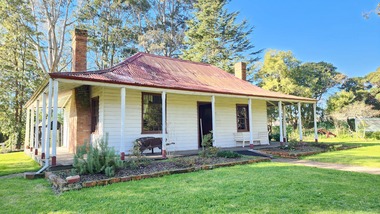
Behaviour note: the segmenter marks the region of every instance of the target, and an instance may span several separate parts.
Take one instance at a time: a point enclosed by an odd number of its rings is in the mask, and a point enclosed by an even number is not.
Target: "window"
[[[249,131],[249,120],[248,109],[248,105],[237,105],[236,107],[237,125],[237,131],[240,132]]]
[[[161,133],[162,131],[162,99],[161,94],[142,93],[142,133]]]
[[[91,99],[91,132],[95,132],[98,128],[99,122],[99,97],[95,97]]]

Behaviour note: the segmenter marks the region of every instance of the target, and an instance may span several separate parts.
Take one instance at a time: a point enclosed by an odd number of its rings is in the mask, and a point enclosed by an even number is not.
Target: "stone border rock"
[[[277,156],[284,158],[297,159],[302,156],[306,156],[313,155],[325,152],[326,151],[317,151],[305,152],[293,153],[282,151],[276,151],[262,150],[266,153]]]
[[[45,178],[49,180],[53,187],[56,192],[58,193],[71,190],[79,190],[83,188],[88,188],[98,186],[103,186],[115,183],[133,181],[151,178],[166,176],[166,175],[179,174],[193,172],[203,170],[211,170],[216,168],[255,163],[264,162],[268,162],[271,160],[268,158],[262,158],[256,159],[221,163],[210,165],[205,165],[198,167],[192,167],[186,168],[161,171],[149,174],[131,175],[133,176],[116,177],[105,179],[98,180],[94,181],[90,181],[80,182],[79,179],[77,180],[78,177],[74,176],[70,176],[65,180],[61,178],[53,172],[45,172]],[[72,182],[75,178],[76,182]],[[67,182],[70,181],[71,183]]]
[[[330,151],[324,150],[317,151],[303,152],[293,153],[285,151],[278,151],[264,150],[260,150],[262,151],[269,154],[278,156],[283,158],[296,159],[303,156],[308,156],[317,154],[322,153],[328,152]],[[344,146],[335,148],[336,151],[347,150],[361,147],[359,146]]]

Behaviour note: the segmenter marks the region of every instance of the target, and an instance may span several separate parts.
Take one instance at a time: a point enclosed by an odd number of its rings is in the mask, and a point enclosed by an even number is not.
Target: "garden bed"
[[[203,158],[196,156],[191,156],[187,157],[181,157],[158,161],[154,161],[131,168],[127,168],[119,170],[116,172],[115,176],[110,178],[103,174],[89,174],[81,175],[79,181],[71,181],[69,177],[73,175],[71,171],[67,170],[52,172],[47,172],[45,176],[53,185],[54,190],[59,193],[60,192],[87,187],[101,186],[121,182],[125,182],[135,180],[139,180],[148,178],[159,177],[167,175],[191,172],[202,170],[209,170],[214,168],[238,165],[269,161],[269,158],[255,157],[227,158],[218,157],[208,158]]]
[[[298,159],[300,157],[313,155],[325,152],[339,150],[344,150],[356,148],[359,146],[353,146],[338,144],[315,143],[289,143],[289,145],[280,147],[268,148],[260,151],[262,151],[266,153],[284,158]]]

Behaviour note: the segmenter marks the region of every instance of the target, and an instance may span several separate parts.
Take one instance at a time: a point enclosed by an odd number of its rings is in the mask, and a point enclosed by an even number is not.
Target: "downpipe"
[[[46,170],[49,166],[49,159],[45,158],[45,163],[43,167],[38,171],[37,170],[36,174],[39,174]]]

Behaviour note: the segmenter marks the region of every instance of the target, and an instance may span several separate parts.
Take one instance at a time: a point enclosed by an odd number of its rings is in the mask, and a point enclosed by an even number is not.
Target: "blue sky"
[[[338,68],[339,71],[351,77],[358,76],[363,76],[375,70],[380,66],[380,18],[372,13],[369,19],[363,19],[362,13],[375,9],[380,0],[277,0],[232,0],[227,6],[230,11],[240,11],[240,19],[246,18],[251,25],[255,27],[251,40],[257,49],[267,49],[288,50],[292,51],[296,58],[304,62],[316,62],[323,61],[331,63]]]

